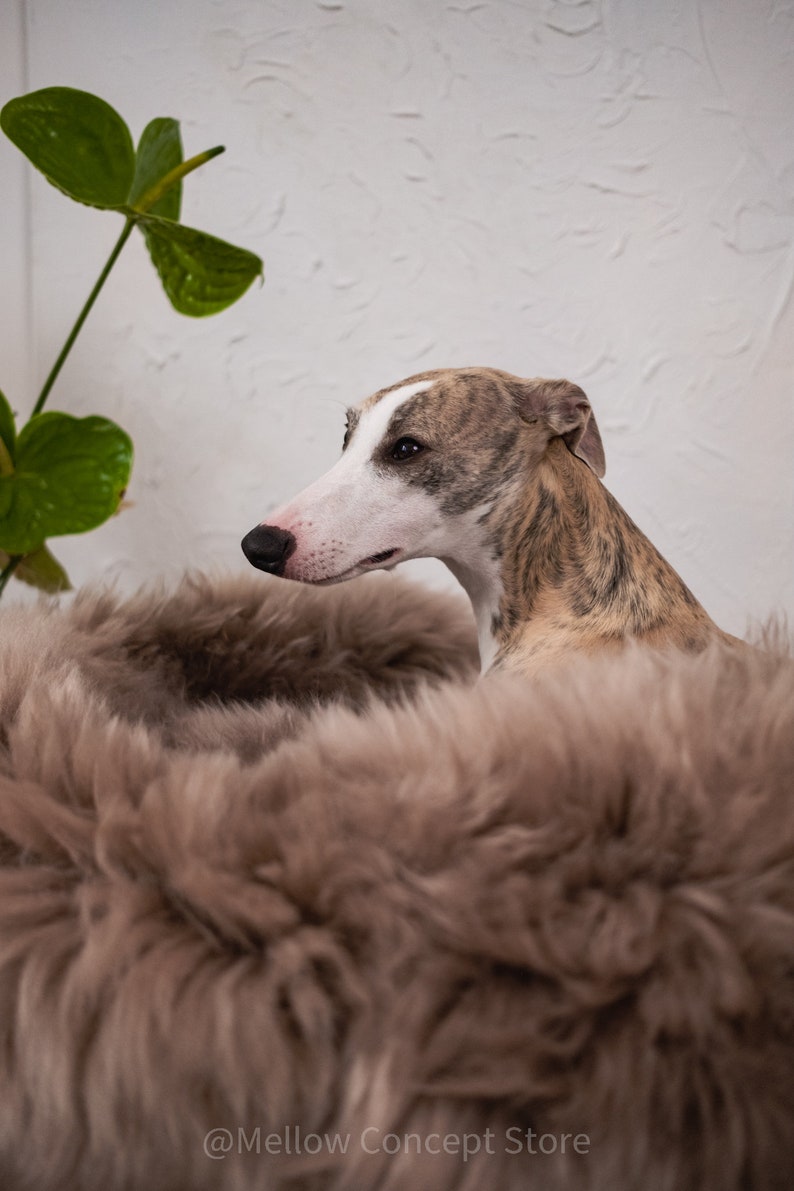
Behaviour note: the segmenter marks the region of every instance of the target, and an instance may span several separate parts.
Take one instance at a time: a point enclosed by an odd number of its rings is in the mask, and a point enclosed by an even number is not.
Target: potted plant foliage
[[[118,511],[129,481],[133,457],[132,441],[122,428],[103,416],[78,417],[43,407],[85,320],[130,235],[139,230],[170,302],[178,312],[192,316],[208,316],[232,305],[264,271],[259,256],[180,223],[182,179],[224,150],[219,146],[184,160],[179,122],[171,118],[155,118],[144,129],[136,149],[126,122],[108,103],[93,94],[67,87],[50,87],[10,100],[0,111],[0,128],[48,180],[71,199],[101,210],[117,212],[124,219],[121,232],[46,379],[28,420],[19,428],[9,401],[0,391],[0,595],[12,575],[46,591],[68,589],[69,579],[46,543],[55,536],[85,532],[98,526]]]

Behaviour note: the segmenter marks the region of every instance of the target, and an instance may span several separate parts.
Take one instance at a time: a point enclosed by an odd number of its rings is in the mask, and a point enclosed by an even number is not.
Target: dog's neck
[[[495,665],[531,670],[533,661],[561,648],[590,650],[638,637],[650,642],[669,634],[673,618],[683,624],[676,632],[682,647],[694,647],[711,626],[710,620],[678,576],[584,463],[574,457],[560,439],[552,440],[544,457],[527,471],[531,479],[496,501],[482,521],[482,538],[466,557],[444,560],[470,596],[477,623],[482,671]]]
[[[481,670],[483,674],[490,669],[500,652],[501,642],[495,629],[504,590],[501,578],[501,568],[496,560],[484,553],[481,566],[472,561],[450,558],[442,559],[469,596],[474,613],[477,628]]]

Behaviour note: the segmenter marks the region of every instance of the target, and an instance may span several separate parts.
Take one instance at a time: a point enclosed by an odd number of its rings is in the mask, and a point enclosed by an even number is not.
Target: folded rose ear
[[[599,431],[589,402],[582,388],[568,381],[537,378],[523,381],[514,389],[519,415],[526,422],[546,426],[549,438],[561,437],[570,451],[585,462],[598,477],[605,475],[605,457]]]

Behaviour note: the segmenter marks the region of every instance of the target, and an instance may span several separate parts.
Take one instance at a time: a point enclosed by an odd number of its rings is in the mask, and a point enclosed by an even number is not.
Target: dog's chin
[[[311,574],[301,574],[298,567],[293,573],[289,573],[289,567],[285,573],[285,577],[294,579],[317,586],[329,586],[341,583],[373,570],[388,570],[399,562],[403,552],[400,548],[394,548],[374,554],[361,560],[351,567],[331,576],[318,576]]]

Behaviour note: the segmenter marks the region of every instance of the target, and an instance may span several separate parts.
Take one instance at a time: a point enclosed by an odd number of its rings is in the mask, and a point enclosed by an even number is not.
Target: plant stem
[[[127,217],[124,228],[95,284],[45,382],[31,415],[34,416],[40,413],[63,365],[83,325],[111,270],[131,233],[136,221],[133,217]],[[2,591],[4,571],[0,578],[0,595]]]
[[[207,162],[225,151],[225,146],[216,146],[180,163],[155,183],[133,206],[136,211],[147,213],[163,196],[169,190],[178,183],[188,174]]]
[[[0,573],[0,596],[1,596],[9,580],[18,566],[21,562],[24,556],[22,555],[10,555],[6,565]]]

